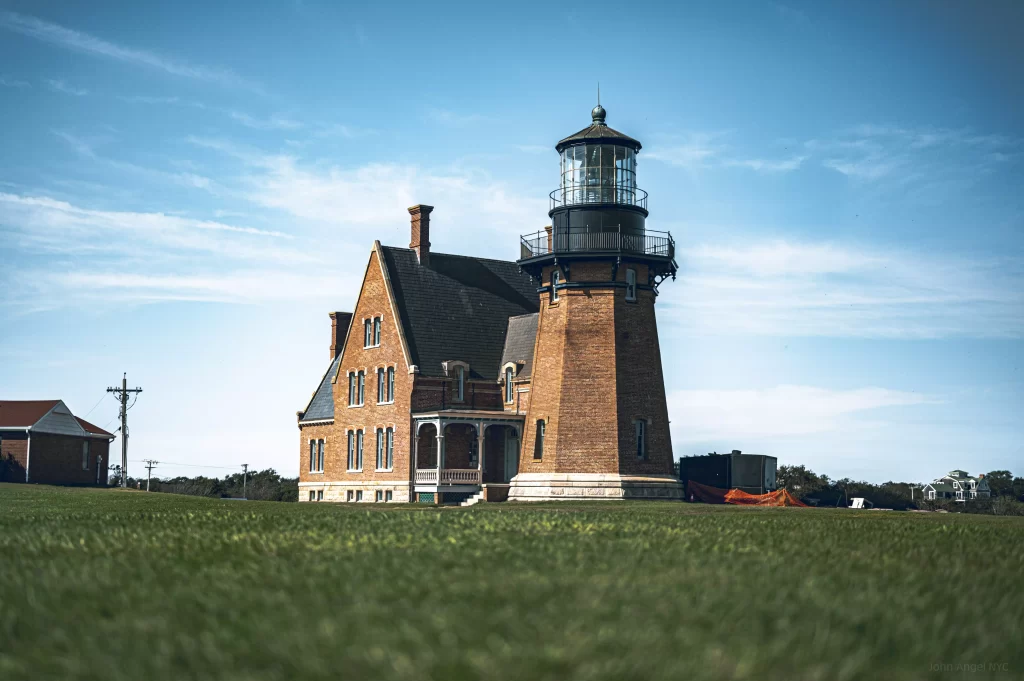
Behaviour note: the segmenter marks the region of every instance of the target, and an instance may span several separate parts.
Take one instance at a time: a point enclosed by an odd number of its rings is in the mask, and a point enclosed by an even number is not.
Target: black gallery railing
[[[521,259],[550,254],[581,252],[594,253],[627,253],[674,258],[674,241],[670,233],[647,230],[641,233],[626,233],[619,231],[596,231],[544,230],[532,234],[521,236]]]
[[[646,210],[648,195],[646,191],[630,185],[616,184],[611,185],[603,184],[590,185],[582,184],[571,184],[559,188],[549,193],[551,210],[565,206],[600,204],[614,204],[636,206]]]

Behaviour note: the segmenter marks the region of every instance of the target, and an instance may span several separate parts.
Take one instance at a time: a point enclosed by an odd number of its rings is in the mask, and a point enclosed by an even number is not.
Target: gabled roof
[[[334,419],[334,405],[332,383],[343,353],[339,353],[333,360],[321,380],[309,403],[299,419],[299,423]]]
[[[88,422],[83,419],[76,416],[75,419],[86,432],[90,434],[104,436],[114,438],[113,434]]]
[[[517,378],[523,379],[530,378],[532,371],[533,355],[538,323],[538,312],[509,318],[504,348],[501,361],[501,366],[511,363],[523,363],[517,374]]]
[[[99,427],[73,415],[68,407],[60,400],[39,400],[37,401],[0,401],[0,429],[30,429],[34,432],[82,437],[93,436],[113,439],[114,435]]]
[[[400,321],[413,365],[418,366],[421,376],[444,377],[442,361],[459,360],[469,363],[471,378],[497,380],[510,317],[538,312],[537,285],[512,262],[430,252],[428,266],[422,266],[412,249],[381,246],[383,265],[392,288]]]
[[[25,429],[34,425],[48,413],[61,400],[14,401],[10,400],[0,400],[0,428],[16,428]]]

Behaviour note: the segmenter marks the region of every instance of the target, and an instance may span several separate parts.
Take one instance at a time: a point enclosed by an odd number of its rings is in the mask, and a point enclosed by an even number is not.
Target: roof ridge
[[[479,261],[496,262],[513,265],[517,264],[517,260],[506,260],[494,258],[489,258],[481,256],[464,255],[431,251],[431,256],[444,256],[448,257],[470,259]],[[410,248],[383,245],[382,248],[412,252],[414,250]]]

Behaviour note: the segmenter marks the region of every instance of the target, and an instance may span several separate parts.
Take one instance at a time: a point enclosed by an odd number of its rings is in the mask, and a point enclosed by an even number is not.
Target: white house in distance
[[[961,502],[978,498],[987,498],[991,496],[989,485],[983,474],[976,477],[971,476],[964,470],[954,470],[923,487],[925,498],[929,500],[939,500],[943,499],[959,501]]]

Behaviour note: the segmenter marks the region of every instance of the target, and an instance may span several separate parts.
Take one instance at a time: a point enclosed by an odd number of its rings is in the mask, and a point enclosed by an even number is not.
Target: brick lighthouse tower
[[[675,277],[674,241],[669,233],[646,230],[647,194],[636,186],[636,157],[641,148],[640,142],[607,126],[605,109],[599,104],[592,111],[592,125],[556,144],[561,162],[560,186],[550,194],[550,228],[522,238],[521,268],[539,283],[540,305],[534,349],[531,393],[523,433],[518,473],[512,480],[509,498],[523,500],[582,498],[682,498],[682,488],[673,474],[673,458],[655,311],[658,287],[667,277]]]

